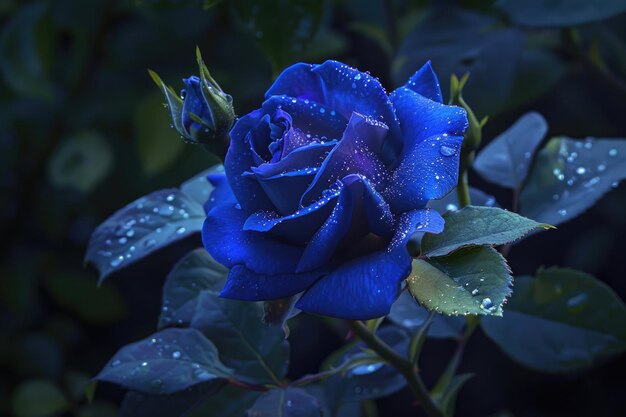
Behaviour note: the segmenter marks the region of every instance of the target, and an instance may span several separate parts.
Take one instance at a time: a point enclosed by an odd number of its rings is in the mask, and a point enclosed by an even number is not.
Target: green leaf
[[[183,184],[180,189],[168,189],[156,191],[129,204],[104,221],[92,234],[86,254],[85,262],[93,265],[99,270],[101,283],[110,274],[123,268],[164,247],[201,230],[205,217],[203,205],[213,188],[206,178],[207,172],[218,172],[224,168],[216,166]]]
[[[72,188],[78,191],[86,193],[90,191],[108,175],[113,165],[113,154],[106,140],[97,132],[86,131],[75,134],[65,139],[53,153],[48,163],[48,172],[51,183],[55,186],[61,188]]]
[[[261,395],[246,413],[246,417],[274,417],[278,416],[285,417],[321,417],[322,415],[320,404],[316,398],[312,396],[302,389],[290,387],[284,388],[275,388]]]
[[[547,224],[541,224],[512,212],[493,207],[483,207],[467,206],[460,210],[448,212],[443,216],[445,220],[445,230],[440,234],[426,234],[422,240],[421,246],[423,256],[432,257],[445,255],[466,246],[475,245],[501,245],[514,242],[534,230],[552,228]]]
[[[551,268],[540,272],[537,278],[525,277],[517,277],[514,295],[509,302],[504,317],[484,319],[480,323],[486,335],[514,360],[534,370],[554,373],[571,371],[591,366],[607,356],[618,354],[626,350],[626,306],[608,286],[589,275],[579,271],[568,269]]]
[[[418,304],[408,291],[403,291],[393,305],[387,318],[394,323],[406,328],[412,332],[417,331],[423,324],[429,316],[429,311]],[[441,315],[435,315],[433,318],[428,330],[428,337],[439,338],[458,338],[460,335],[465,324],[465,320],[461,317],[452,317]]]
[[[110,285],[105,285],[99,288],[95,286],[86,274],[80,273],[68,272],[46,275],[44,283],[52,299],[60,306],[70,311],[86,322],[96,324],[107,324],[120,319],[126,314],[127,307],[123,298],[117,289]]]
[[[525,179],[531,164],[533,153],[547,132],[548,127],[544,117],[533,111],[520,117],[512,126],[489,143],[476,157],[473,168],[486,180],[504,187],[515,188],[519,187]]]
[[[520,213],[539,221],[556,225],[574,218],[589,208],[607,192],[618,185],[618,182],[626,178],[626,138],[588,138],[584,140],[578,140],[565,137],[558,137],[551,139],[537,155],[527,181],[520,195]]]
[[[455,376],[447,387],[445,391],[439,396],[434,399],[439,403],[442,412],[445,417],[454,417],[455,414],[456,400],[458,393],[464,384],[475,375],[471,374],[461,374]]]
[[[153,70],[148,70],[150,76],[161,90],[166,100],[166,106],[170,113],[172,123],[175,129],[182,135],[187,135],[183,125],[182,120],[183,101],[175,91],[170,86],[166,85],[160,77]]]
[[[269,58],[277,72],[292,62],[295,56],[304,52],[321,25],[324,11],[325,1],[317,0],[293,0],[288,2],[280,0],[267,0],[260,3],[253,0],[233,0],[231,4],[233,11],[245,29],[254,36],[259,46]]]
[[[220,354],[220,359],[228,366],[233,368],[238,378],[256,384],[276,384],[285,376],[289,352],[289,347],[282,329],[276,326],[266,326],[263,322],[263,304],[219,298],[218,294],[225,282],[227,271],[210,257],[204,249],[198,249],[188,254],[177,264],[169,275],[164,287],[163,308],[159,326],[180,325],[186,324],[203,332],[205,336],[214,342]]]
[[[70,407],[68,401],[60,388],[50,381],[42,380],[30,380],[21,384],[17,389],[14,394],[12,403],[14,412],[17,417],[42,417],[65,411]]]
[[[579,25],[608,18],[626,11],[626,3],[620,0],[604,0],[600,1],[578,0],[527,0],[522,2],[514,0],[499,0],[498,4],[510,17],[514,23],[526,26],[551,27],[563,27]]]
[[[502,315],[502,305],[511,292],[512,277],[505,259],[494,249],[488,246],[478,246],[463,249],[444,257],[435,258],[428,261],[417,259],[413,261],[411,275],[407,278],[408,289],[419,303],[430,310],[450,315],[466,314],[497,315]]]
[[[170,127],[172,121],[163,110],[162,98],[160,94],[155,93],[146,97],[137,105],[134,116],[134,126],[140,162],[146,175],[151,176],[159,173],[173,164],[182,153],[184,145],[176,131]]]
[[[4,23],[0,40],[0,66],[6,85],[18,94],[39,97],[49,100],[53,97],[53,86],[49,78],[49,70],[55,39],[47,6],[45,2],[38,2],[21,6],[8,23]]]
[[[449,94],[447,82],[453,73],[460,77],[467,73],[472,74],[462,94],[477,115],[493,115],[501,111],[509,101],[516,76],[516,65],[523,50],[525,34],[514,28],[503,28],[493,17],[464,9],[446,5],[432,7],[426,10],[423,16],[401,44],[393,64],[393,79],[397,85],[403,85],[417,69],[430,59],[440,80],[447,80],[442,83],[445,98]]]
[[[95,379],[117,384],[129,389],[149,394],[168,394],[186,389],[194,385],[207,383],[219,388],[231,374],[232,370],[223,365],[218,358],[218,352],[214,344],[195,329],[165,329],[144,340],[126,346],[119,350]]]

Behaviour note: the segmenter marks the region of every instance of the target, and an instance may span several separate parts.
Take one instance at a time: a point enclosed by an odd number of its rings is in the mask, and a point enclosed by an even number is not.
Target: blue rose
[[[213,175],[210,180],[216,188],[207,204],[208,213],[202,232],[204,246],[216,260],[231,269],[221,296],[244,300],[273,300],[301,294],[295,307],[308,312],[349,319],[367,319],[386,315],[398,295],[401,282],[410,274],[411,258],[406,249],[406,242],[414,231],[440,233],[445,223],[437,212],[425,208],[428,200],[441,198],[452,190],[457,182],[460,148],[468,124],[465,110],[444,104],[438,82],[429,62],[403,86],[388,95],[377,79],[336,61],[328,61],[321,65],[296,64],[283,71],[265,95],[266,100],[261,107],[238,120],[231,131],[231,142],[225,161],[225,175]]]

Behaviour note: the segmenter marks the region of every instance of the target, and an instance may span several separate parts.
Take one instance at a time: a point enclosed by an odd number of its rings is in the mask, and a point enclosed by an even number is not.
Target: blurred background
[[[197,235],[116,274],[98,289],[96,272],[83,268],[85,248],[92,230],[116,209],[153,190],[175,186],[218,161],[200,147],[184,144],[172,128],[160,92],[146,73],[150,67],[178,91],[182,86],[181,78],[196,73],[195,49],[198,45],[212,74],[233,98],[238,116],[258,107],[275,74],[291,63],[337,59],[379,77],[388,90],[400,85],[427,60],[431,58],[447,98],[450,75],[471,72],[464,96],[480,118],[489,115],[484,140],[490,141],[526,111],[539,111],[549,121],[549,135],[626,137],[626,2],[608,0],[591,12],[584,1],[570,1],[566,13],[546,1],[469,0],[447,1],[370,0],[280,1],[143,0],[37,1],[0,0],[0,254],[0,416],[116,416],[116,394],[103,395],[87,406],[83,388],[119,347],[155,331],[164,277],[177,258],[200,243]],[[458,396],[458,416],[620,416],[626,408],[623,356],[586,372],[566,376],[537,374],[511,362],[480,333],[471,342],[460,371],[477,373]],[[543,265],[569,266],[596,275],[625,299],[623,239],[626,234],[626,187],[621,185],[578,219],[559,226],[558,231],[536,235],[511,250],[510,262],[515,274],[531,274]],[[323,358],[340,346],[343,337],[313,317],[300,317],[292,326],[292,377],[316,371]],[[437,340],[425,344],[423,371],[427,383],[433,382],[455,348],[453,342]],[[402,391],[375,403],[380,416],[419,415],[408,392]],[[511,207],[511,192],[486,183],[472,174],[469,183],[495,196],[502,207]]]

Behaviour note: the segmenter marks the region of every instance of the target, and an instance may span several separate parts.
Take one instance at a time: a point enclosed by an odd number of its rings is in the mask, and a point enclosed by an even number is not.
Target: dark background
[[[96,273],[83,268],[82,261],[90,232],[116,209],[153,190],[175,186],[217,161],[200,147],[183,144],[171,128],[159,92],[145,71],[151,67],[178,91],[181,77],[196,73],[195,48],[198,44],[214,77],[233,98],[239,116],[259,106],[274,74],[292,62],[337,59],[377,76],[390,91],[401,83],[430,57],[446,94],[450,73],[472,73],[464,96],[479,116],[491,116],[483,132],[489,141],[529,109],[540,112],[549,121],[549,135],[626,137],[626,18],[624,14],[575,27],[543,28],[516,27],[493,1],[331,1],[293,12],[285,1],[280,11],[253,23],[248,13],[265,2],[242,1],[222,2],[207,8],[199,1],[26,1],[0,0],[0,216],[1,222],[0,319],[0,415],[12,415],[12,399],[22,383],[43,379],[60,388],[73,404],[67,416],[115,416],[116,393],[99,396],[94,406],[86,408],[82,392],[85,381],[96,373],[120,346],[150,334],[155,328],[164,276],[178,257],[198,244],[199,237],[192,237],[111,277],[99,290],[96,286]],[[460,370],[477,374],[460,393],[457,416],[512,415],[518,417],[545,416],[620,416],[626,409],[623,356],[589,371],[563,376],[538,374],[513,363],[481,334],[474,335]],[[542,265],[572,266],[595,275],[626,299],[622,240],[626,233],[626,187],[620,185],[579,218],[560,226],[557,231],[534,236],[513,248],[509,260],[515,274],[533,273]],[[341,345],[342,337],[313,317],[300,317],[292,326],[292,377],[316,370],[323,358]],[[425,380],[432,383],[454,350],[453,341],[429,341],[422,356]],[[403,391],[376,402],[380,416],[419,415],[408,392]],[[511,194],[470,175],[470,183],[496,196],[501,206],[511,207]],[[295,26],[298,36],[288,36]]]

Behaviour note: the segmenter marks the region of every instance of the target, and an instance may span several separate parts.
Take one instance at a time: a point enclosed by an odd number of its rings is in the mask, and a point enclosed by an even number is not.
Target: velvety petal
[[[340,138],[349,120],[331,108],[315,101],[301,98],[284,96],[271,96],[262,105],[263,111],[269,114],[273,114],[277,109],[281,109],[289,113],[292,118],[293,127],[301,130],[305,135],[309,135],[308,139],[311,141],[325,137],[329,140]]]
[[[459,157],[464,136],[450,136],[438,135],[426,139],[404,156],[398,167],[394,170],[387,184],[382,193],[394,213],[402,212],[425,207],[428,200],[441,198],[454,189],[458,180]]]
[[[402,214],[397,221],[396,232],[388,247],[384,250],[351,260],[322,278],[304,293],[296,305],[297,308],[310,313],[326,315],[340,318],[364,320],[384,316],[388,313],[399,292],[401,282],[409,275],[411,267],[411,258],[406,249],[406,244],[412,233],[416,230],[438,233],[443,230],[443,220],[436,211],[427,209],[413,211]]]
[[[289,273],[295,271],[298,262],[303,252],[302,248],[274,240],[269,234],[243,230],[243,226],[247,216],[244,211],[232,205],[217,205],[210,211],[205,220],[202,231],[202,238],[205,248],[213,258],[223,265],[229,268],[241,264],[258,273],[272,274]]]
[[[423,96],[431,100],[439,103],[443,103],[443,99],[438,79],[433,69],[430,60],[425,65],[418,70],[408,81],[403,87],[410,89]]]
[[[182,112],[182,122],[186,131],[191,134],[196,134],[196,132],[205,128],[204,126],[194,121],[191,117],[192,114],[205,121],[211,126],[215,126],[215,122],[210,110],[207,105],[202,92],[201,81],[199,77],[195,76],[192,76],[183,80],[186,92]]]
[[[266,93],[266,98],[276,95],[283,95],[315,101],[325,105],[335,110],[348,120],[354,112],[366,115],[383,122],[390,128],[392,137],[397,137],[398,123],[393,107],[385,90],[377,79],[339,62],[330,60],[320,65],[297,64],[284,70]]]
[[[357,239],[371,232],[375,233],[381,236],[388,236],[393,233],[393,216],[382,198],[367,179],[354,174],[346,177],[341,182],[345,185],[341,190],[338,201],[331,214],[313,237],[306,247],[298,265],[297,272],[313,270],[327,263],[344,240],[348,240],[348,244],[352,240]]]
[[[395,90],[391,95],[391,99],[394,104],[400,123],[403,139],[403,146],[400,158],[405,158],[426,138],[438,135],[463,136],[468,124],[466,113],[464,109],[456,106],[444,105],[429,99],[408,88],[402,87]]]
[[[262,274],[257,273],[242,265],[237,265],[230,269],[226,283],[220,294],[221,297],[250,301],[255,301],[279,299],[285,298],[302,292],[323,275],[323,271],[319,270],[306,273]]]
[[[238,120],[235,124],[230,133],[231,142],[225,159],[224,166],[231,188],[239,203],[245,211],[249,213],[260,210],[274,210],[274,206],[265,194],[261,186],[253,176],[249,176],[243,175],[244,172],[249,171],[251,167],[256,165],[250,145],[248,132],[257,126],[260,120],[263,116],[261,110],[256,110]]]
[[[353,113],[341,140],[329,154],[319,170],[315,178],[301,199],[301,205],[306,205],[319,198],[322,192],[338,179],[349,174],[361,174],[377,184],[382,180],[385,170],[383,162],[378,158],[387,132],[387,126],[375,120],[357,113]]]
[[[337,142],[328,142],[326,143],[315,143],[296,149],[284,158],[274,163],[265,163],[250,169],[257,177],[263,177],[267,178],[273,176],[278,175],[284,172],[307,168],[318,169],[322,164],[332,149],[336,146]]]
[[[208,175],[207,174],[207,179],[214,188],[211,193],[208,200],[204,204],[205,213],[209,213],[211,209],[217,205],[234,205],[238,203],[231,189],[225,174],[223,173],[213,173]]]
[[[246,219],[244,226],[244,230],[260,232],[265,232],[277,238],[285,239],[296,244],[302,244],[307,243],[332,212],[340,193],[341,187],[334,190],[329,190],[320,198],[312,204],[299,209],[291,214],[285,216],[281,216],[275,212],[271,211],[263,211],[255,212]]]
[[[257,179],[263,188],[265,192],[281,215],[286,215],[291,214],[298,209],[301,195],[307,189],[317,172],[317,168],[304,168],[274,175],[267,177],[258,174]]]

